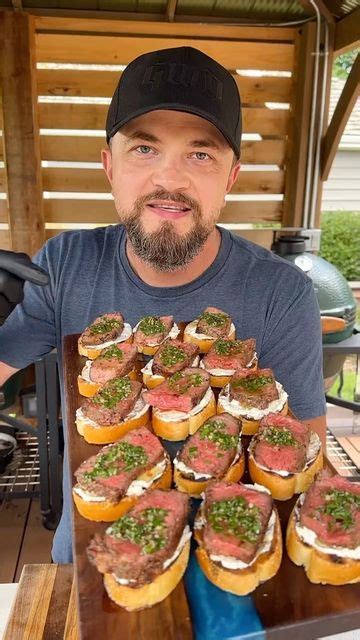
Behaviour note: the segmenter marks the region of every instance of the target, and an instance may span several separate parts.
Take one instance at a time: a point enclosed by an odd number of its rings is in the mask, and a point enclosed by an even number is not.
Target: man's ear
[[[109,182],[112,188],[113,175],[112,170],[112,156],[110,148],[107,149],[102,149],[101,152],[101,159],[104,170],[107,176]]]
[[[233,165],[230,172],[228,180],[226,189],[226,193],[229,193],[238,176],[239,170],[240,172],[240,167],[241,165],[239,160],[233,164]]]

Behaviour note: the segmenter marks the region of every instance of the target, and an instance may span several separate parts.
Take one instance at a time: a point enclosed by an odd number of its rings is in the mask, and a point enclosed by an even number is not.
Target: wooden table
[[[219,590],[205,578],[196,561],[193,554],[183,581],[165,601],[147,610],[129,614],[111,602],[104,590],[102,577],[88,561],[86,555],[86,547],[91,536],[97,531],[104,531],[108,525],[85,520],[74,510],[73,528],[77,585],[79,625],[81,639],[86,640],[120,638],[124,640],[188,640],[194,636],[196,640],[234,640],[287,639],[296,640],[313,638],[360,627],[360,584],[337,587],[310,584],[303,569],[294,565],[284,552],[281,568],[275,577],[257,588],[251,596],[239,597]],[[66,383],[68,436],[71,473],[87,458],[97,452],[99,447],[87,443],[77,433],[74,421],[75,412],[81,402],[77,389],[77,376],[85,361],[77,352],[77,335],[66,337],[64,343],[64,374]],[[294,500],[277,504],[284,533]]]

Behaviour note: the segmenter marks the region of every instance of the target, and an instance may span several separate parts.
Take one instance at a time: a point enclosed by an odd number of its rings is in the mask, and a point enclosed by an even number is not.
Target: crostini
[[[229,314],[215,307],[207,307],[198,318],[187,324],[184,330],[184,342],[190,342],[198,346],[200,353],[207,353],[213,344],[218,338],[222,338],[231,340],[235,338],[235,327]]]
[[[190,343],[186,344],[177,339],[166,339],[160,346],[154,356],[145,366],[142,370],[143,378],[143,382],[146,387],[150,389],[154,388],[163,382],[167,378],[179,371],[187,367],[194,366],[198,366],[199,362],[198,351],[198,347]]]
[[[244,368],[247,369],[257,369],[257,364],[256,343],[255,339],[251,338],[244,340],[230,340],[219,337],[214,343],[202,359],[200,366],[204,367],[210,373],[210,383],[212,387],[223,387],[229,383],[236,370]]]
[[[131,379],[136,380],[135,364],[137,357],[137,349],[133,344],[125,343],[120,344],[118,343],[105,348],[95,360],[87,360],[78,379],[78,388],[80,395],[87,397],[91,397],[101,389],[107,382],[116,377],[122,377],[126,375]]]
[[[133,329],[134,341],[139,353],[142,353],[146,355],[154,355],[161,344],[166,338],[176,338],[180,331],[178,327],[174,321],[173,316],[152,316],[148,315],[141,319]]]
[[[112,345],[125,342],[132,342],[132,330],[130,324],[124,322],[124,318],[119,311],[114,313],[107,313],[100,316],[95,319],[90,326],[83,331],[78,340],[78,348],[79,354],[87,357],[92,360],[98,357],[103,349]]]

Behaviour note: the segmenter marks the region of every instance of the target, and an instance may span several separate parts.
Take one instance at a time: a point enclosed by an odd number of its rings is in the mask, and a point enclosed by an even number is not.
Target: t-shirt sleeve
[[[277,380],[283,385],[289,396],[289,407],[296,417],[303,420],[325,415],[326,411],[322,362],[322,339],[320,313],[312,282],[308,280],[297,287],[293,295],[286,303],[280,296],[273,308],[271,314],[259,359],[261,367],[269,367],[273,370]]]
[[[55,275],[48,244],[45,244],[32,261],[45,269],[50,275],[50,284],[44,287],[25,282],[24,289],[24,298],[22,303],[17,305],[4,324],[0,329],[0,360],[18,369],[23,368],[50,352],[56,345],[56,335],[54,305]]]

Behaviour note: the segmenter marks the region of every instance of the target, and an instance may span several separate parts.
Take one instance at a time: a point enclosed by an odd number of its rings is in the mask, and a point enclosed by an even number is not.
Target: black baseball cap
[[[122,126],[134,118],[149,112],[162,109],[186,112],[202,117],[214,125],[223,135],[238,157],[240,156],[241,126],[241,106],[239,93],[235,80],[227,69],[199,50],[191,47],[179,47],[155,51],[141,55],[131,62],[123,72],[110,104],[106,122],[106,137],[108,142]]]

